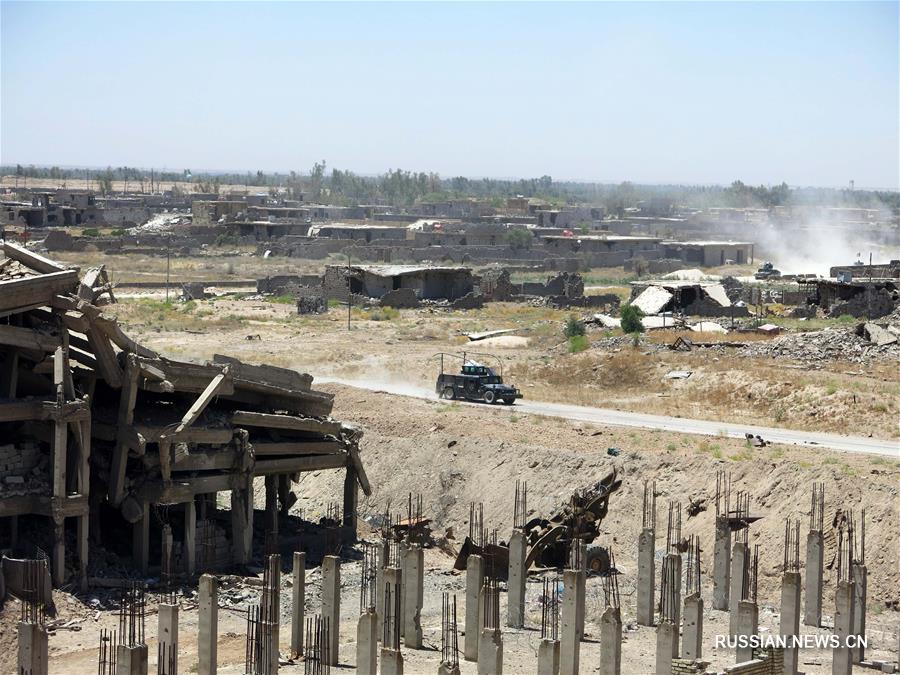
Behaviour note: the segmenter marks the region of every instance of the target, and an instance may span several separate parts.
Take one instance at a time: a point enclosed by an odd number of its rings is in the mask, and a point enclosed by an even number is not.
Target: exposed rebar
[[[375,611],[377,585],[376,581],[378,565],[378,546],[373,543],[363,542],[363,557],[361,573],[360,592],[360,603],[359,608],[361,614],[366,612]]]
[[[615,564],[615,556],[611,547],[609,553],[610,569],[602,578],[605,603],[606,607],[620,608],[620,597],[618,581],[618,571]]]
[[[117,649],[117,632],[101,629],[98,653],[98,664],[97,675],[116,675],[117,665],[116,657]]]
[[[686,594],[691,595],[695,593],[699,593],[701,589],[701,555],[700,540],[697,535],[690,535],[688,543],[686,566]]]
[[[145,627],[146,599],[144,582],[139,581],[132,581],[122,590],[119,611],[119,622],[118,637],[121,644],[130,647],[141,646],[145,644]]]
[[[500,631],[499,593],[499,586],[496,578],[484,576],[481,592],[482,608],[482,628],[488,630]]]
[[[558,570],[551,575],[543,577],[543,587],[541,605],[542,612],[541,623],[541,638],[543,639],[555,641],[559,639],[559,615],[560,605],[559,594],[560,576]]]
[[[527,482],[516,480],[514,503],[514,529],[524,529],[527,515]]]
[[[783,571],[799,572],[800,568],[800,536],[801,518],[794,519],[788,518],[785,521],[784,550],[784,554]]]
[[[451,668],[458,668],[459,660],[457,618],[457,606],[455,593],[450,599],[449,593],[444,592],[442,596],[442,622],[441,645],[441,662]]]
[[[824,483],[814,483],[811,496],[810,527],[810,531],[822,532],[824,527],[824,509],[825,487]]]

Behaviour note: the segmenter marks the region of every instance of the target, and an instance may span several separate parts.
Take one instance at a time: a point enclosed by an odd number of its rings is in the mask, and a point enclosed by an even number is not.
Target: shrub
[[[621,327],[624,333],[643,333],[645,329],[642,323],[643,313],[639,307],[629,304],[621,308]]]
[[[586,336],[584,335],[574,335],[568,338],[568,349],[570,353],[579,353],[589,348],[590,344]]]
[[[119,229],[115,229],[111,230],[110,235],[113,236],[122,236],[126,234],[126,230],[121,228],[117,228]]]
[[[530,230],[520,229],[513,229],[508,232],[506,236],[507,243],[512,249],[517,250],[529,249],[532,247],[533,239],[533,234]]]
[[[100,235],[99,229],[95,228],[87,228],[82,230],[82,235],[89,237],[96,237]]]
[[[384,321],[396,319],[400,316],[399,310],[391,307],[382,307],[372,310],[369,314],[368,318],[373,321]]]
[[[571,338],[577,336],[584,336],[586,331],[584,323],[574,315],[570,315],[565,321],[564,330],[564,334],[566,338]]]

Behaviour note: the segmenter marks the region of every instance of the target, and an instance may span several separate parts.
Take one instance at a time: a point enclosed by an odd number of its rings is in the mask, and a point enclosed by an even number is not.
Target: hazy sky
[[[315,160],[362,173],[379,173],[391,167],[470,176],[563,178],[645,182],[727,183],[736,178],[755,184],[840,185],[899,188],[898,2],[544,4],[284,3],[3,3],[0,93],[0,162],[39,164],[253,170],[308,170]]]

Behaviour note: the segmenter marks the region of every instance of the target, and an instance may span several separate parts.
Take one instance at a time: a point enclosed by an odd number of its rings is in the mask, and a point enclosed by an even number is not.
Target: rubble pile
[[[742,356],[757,357],[787,358],[812,363],[824,360],[844,360],[856,363],[862,363],[880,359],[891,360],[900,360],[900,345],[896,342],[880,346],[871,341],[865,334],[858,334],[854,328],[829,328],[822,330],[781,335],[771,341],[747,343],[738,353]]]
[[[52,520],[54,583],[61,584],[74,571],[86,586],[88,568],[88,535],[111,544],[133,537],[133,561],[146,574],[150,540],[157,541],[162,523],[150,516],[164,505],[167,513],[178,513],[177,538],[185,554],[185,571],[192,574],[210,537],[199,525],[216,514],[216,493],[229,492],[231,497],[230,525],[228,542],[215,542],[216,558],[228,553],[232,564],[246,564],[251,560],[253,541],[253,478],[265,476],[267,521],[271,523],[279,507],[285,513],[297,500],[291,489],[304,471],[346,469],[344,530],[355,535],[357,482],[368,495],[370,489],[358,452],[359,430],[331,419],[333,396],[312,389],[312,376],[268,365],[251,365],[220,354],[205,364],[168,360],[127,336],[107,309],[116,301],[104,268],[92,268],[79,278],[78,272],[9,242],[2,245],[6,259],[0,259],[0,460],[0,519],[34,514]],[[66,568],[66,518],[77,519],[77,560]]]

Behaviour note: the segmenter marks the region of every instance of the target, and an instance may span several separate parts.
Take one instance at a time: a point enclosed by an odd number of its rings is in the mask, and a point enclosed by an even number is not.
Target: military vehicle
[[[459,358],[459,355],[440,353],[441,369],[435,387],[436,394],[445,399],[457,399],[471,401],[481,401],[491,404],[502,402],[507,405],[513,405],[515,400],[523,396],[516,387],[503,383],[502,366],[498,358],[499,371],[476,361],[464,352],[461,357],[462,363],[459,373],[444,372],[444,357]],[[480,357],[497,358],[487,355],[474,354]]]

